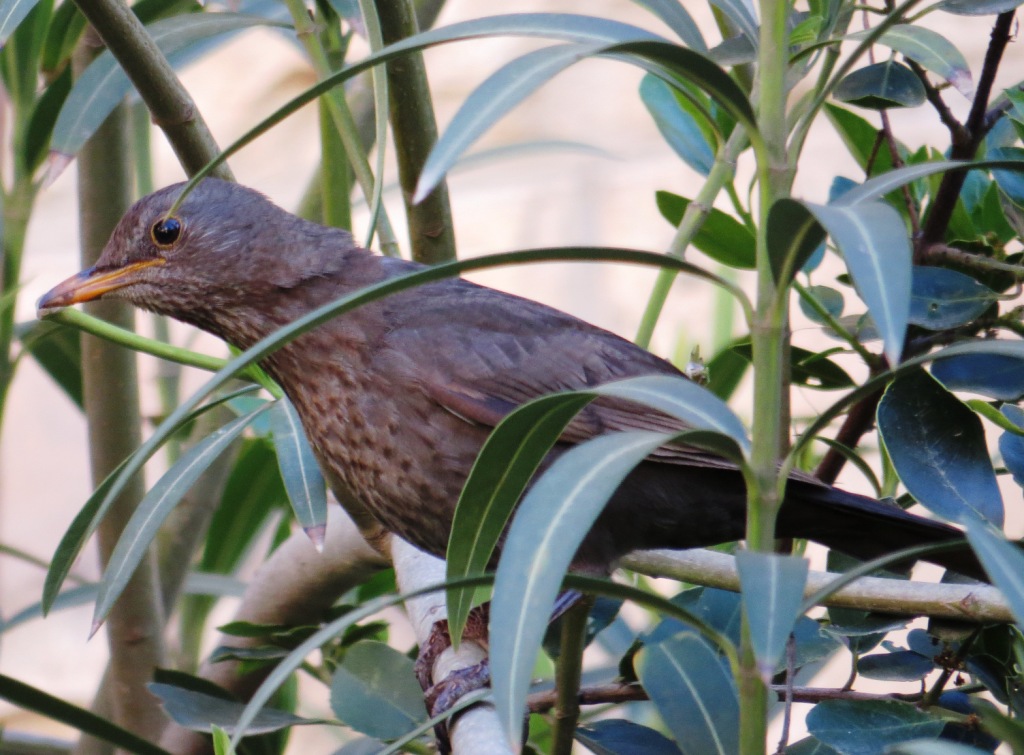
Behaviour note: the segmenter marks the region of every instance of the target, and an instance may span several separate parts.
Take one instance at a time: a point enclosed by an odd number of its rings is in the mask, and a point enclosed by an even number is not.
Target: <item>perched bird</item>
[[[294,403],[327,480],[338,497],[366,521],[366,512],[386,529],[434,555],[444,555],[460,490],[485,439],[501,418],[523,402],[550,392],[583,388],[637,375],[682,375],[674,366],[624,339],[547,306],[459,279],[446,279],[386,297],[330,321],[281,348],[261,363]],[[58,285],[40,300],[40,309],[114,297],[197,326],[243,349],[311,310],[351,292],[420,267],[416,263],[378,256],[355,245],[346,231],[309,222],[287,213],[251,189],[208,177],[172,215],[167,214],[182,185],[170,186],[137,202],[121,220],[96,265]],[[701,451],[673,446],[660,449],[625,478],[575,555],[573,570],[605,574],[619,557],[634,549],[702,547],[743,538],[747,503],[742,477],[729,462]],[[808,538],[864,559],[914,545],[961,538],[957,529],[903,512],[898,507],[842,491],[797,473],[789,481],[777,528],[778,536]],[[583,410],[551,453],[552,459],[570,445],[605,432],[628,429],[680,430],[679,421],[637,404],[603,397]],[[933,559],[967,573],[979,571],[968,553],[944,553]]]

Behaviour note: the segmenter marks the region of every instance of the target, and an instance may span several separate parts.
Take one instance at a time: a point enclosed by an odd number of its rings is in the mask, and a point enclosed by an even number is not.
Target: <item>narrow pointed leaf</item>
[[[946,0],[937,6],[941,10],[954,14],[967,16],[984,15],[994,15],[1010,11],[1023,4],[1024,0]]]
[[[670,434],[635,431],[602,436],[566,451],[530,489],[511,525],[499,564],[491,609],[491,650],[492,686],[499,718],[510,741],[517,746],[521,735],[521,725],[530,679],[552,607],[566,570],[577,548],[610,497],[632,469],[654,450],[674,437]]]
[[[769,261],[776,283],[781,286],[787,285],[797,271],[801,270],[825,239],[825,230],[804,204],[791,198],[783,198],[776,201],[770,209],[767,224],[767,245]]]
[[[730,755],[739,751],[739,700],[733,679],[725,662],[704,639],[692,632],[686,632],[666,641],[645,647],[637,655],[637,669],[641,681],[683,753],[687,755]]]
[[[1002,159],[987,159],[970,162],[958,161],[938,161],[905,166],[874,177],[860,185],[854,187],[835,200],[832,205],[852,205],[875,201],[892,191],[912,182],[935,174],[952,170],[983,170],[1000,169],[1019,172],[1024,171],[1024,160]]]
[[[76,81],[66,100],[55,125],[51,142],[51,150],[64,155],[74,155],[112,111],[131,90],[132,86],[126,75],[109,51],[101,54]],[[232,13],[198,13],[174,17],[155,22],[148,27],[155,43],[173,63],[181,63],[180,55],[192,46],[221,35],[260,25],[281,25],[261,17]]]
[[[903,220],[895,209],[881,202],[866,202],[858,205],[838,204],[825,206],[808,203],[803,204],[826,229],[843,255],[851,275],[883,339],[886,355],[892,365],[900,363],[910,307],[911,277],[911,245]]]
[[[980,518],[1002,526],[1004,516],[1002,499],[986,446],[983,428],[979,417],[922,369],[916,369],[895,379],[884,394],[878,409],[878,426],[893,464],[907,489],[920,503],[946,519],[959,522]]]
[[[272,405],[266,404],[226,424],[186,451],[145,496],[126,525],[111,555],[101,582],[94,615],[94,625],[105,618],[139,564],[145,556],[162,523],[199,477],[257,415],[268,409]]]
[[[269,414],[278,464],[296,519],[307,533],[324,527],[327,519],[327,503],[325,482],[307,439],[299,417],[294,407],[285,396],[275,402]]]
[[[677,0],[634,0],[635,3],[646,8],[659,18],[689,47],[699,52],[707,52],[707,46],[698,26],[682,4]]]
[[[783,656],[789,637],[799,616],[808,570],[808,560],[798,557],[778,554],[741,551],[735,556],[741,584],[743,605],[747,617],[751,643],[762,678],[769,684]]]
[[[713,259],[728,266],[753,270],[756,266],[756,240],[754,234],[743,224],[730,215],[712,207],[694,238],[691,244]],[[674,226],[678,226],[691,202],[689,199],[666,191],[657,191],[656,197],[659,213]]]
[[[984,353],[973,353],[936,361],[932,367],[932,375],[951,390],[966,391],[980,394],[996,400],[1015,402],[1024,396],[1024,358],[1007,355]]]
[[[4,0],[0,5],[0,47],[6,44],[8,40],[20,24],[40,0]]]
[[[663,81],[655,76],[647,74],[641,82],[640,91],[641,100],[652,117],[661,135],[678,156],[697,172],[707,176],[715,162],[715,149],[713,144],[709,141],[696,117],[681,105],[671,87]]]
[[[968,63],[960,51],[947,39],[937,32],[922,26],[899,24],[889,28],[875,42],[890,48],[913,60],[926,69],[931,71],[946,80],[968,99],[973,97],[974,88]],[[869,29],[849,35],[849,39],[861,41],[872,33]]]
[[[967,523],[967,538],[986,572],[1007,600],[1018,627],[1024,627],[1024,556],[1019,545],[1010,543],[1001,532],[990,524],[977,519],[970,519]]]
[[[446,557],[448,578],[453,579],[483,573],[516,504],[539,465],[573,417],[594,398],[592,393],[569,393],[543,397],[520,407],[503,419],[489,436],[475,461],[456,508]],[[450,588],[447,594],[449,633],[458,642],[473,604],[474,589]]]
[[[241,714],[245,708],[244,704],[194,690],[160,682],[151,682],[147,686],[150,692],[158,698],[167,714],[175,723],[189,730],[210,733],[216,726],[228,734],[232,733]],[[325,723],[322,719],[311,719],[295,715],[286,711],[264,708],[247,728],[249,734],[265,734],[293,726]]]
[[[999,440],[999,448],[1004,464],[1017,484],[1024,488],[1024,436],[1022,432],[1024,428],[1024,410],[1017,406],[1006,404],[1001,407],[1001,414],[1013,428],[1002,434]]]
[[[0,675],[0,698],[26,710],[34,711],[47,718],[64,724],[131,753],[139,755],[170,755],[167,751],[87,710],[74,705],[6,675]]]
[[[589,390],[598,395],[610,396],[636,402],[655,409],[676,418],[692,428],[706,430],[718,433],[732,440],[744,451],[748,451],[750,446],[744,425],[727,404],[705,388],[685,378],[662,375],[648,375],[621,380],[595,387]]]
[[[759,43],[759,27],[754,7],[750,0],[711,0],[711,4],[718,8],[727,16],[756,50]]]

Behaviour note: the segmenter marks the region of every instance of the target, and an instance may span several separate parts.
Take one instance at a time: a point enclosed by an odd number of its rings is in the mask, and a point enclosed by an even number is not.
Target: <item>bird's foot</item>
[[[490,682],[489,660],[486,658],[479,663],[475,665],[455,670],[439,682],[430,687],[425,693],[425,702],[431,718],[440,715],[455,705],[464,695],[487,686]]]

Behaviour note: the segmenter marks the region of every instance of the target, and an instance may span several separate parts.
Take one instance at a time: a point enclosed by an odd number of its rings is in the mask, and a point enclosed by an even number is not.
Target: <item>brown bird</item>
[[[458,279],[446,279],[387,297],[334,319],[281,348],[262,363],[294,403],[330,487],[366,523],[366,512],[385,528],[432,554],[444,556],[459,492],[486,437],[500,419],[523,402],[553,391],[579,389],[637,375],[682,375],[674,366],[620,337],[541,304]],[[171,217],[167,214],[182,185],[170,186],[137,202],[119,223],[96,265],[58,285],[40,300],[40,308],[64,306],[103,297],[125,299],[138,306],[195,325],[243,349],[304,314],[343,295],[421,267],[415,263],[378,256],[355,245],[349,233],[296,218],[248,187],[206,178]],[[636,468],[613,496],[574,557],[573,570],[606,574],[619,556],[636,549],[706,546],[741,539],[745,531],[746,502],[743,478],[729,462],[697,450],[665,446]],[[778,522],[778,536],[808,538],[865,559],[910,546],[961,538],[957,529],[908,514],[893,505],[841,491],[798,473],[790,479]],[[627,429],[680,430],[678,421],[636,404],[603,397],[582,411],[551,455],[599,433]],[[980,577],[977,565],[968,553],[935,555],[934,561]]]

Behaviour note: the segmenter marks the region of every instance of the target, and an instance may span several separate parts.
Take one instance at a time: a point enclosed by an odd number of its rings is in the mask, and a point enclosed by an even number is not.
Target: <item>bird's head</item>
[[[145,197],[133,205],[117,225],[96,264],[59,284],[38,301],[40,311],[105,298],[125,299],[142,308],[205,325],[212,311],[252,305],[274,291],[293,288],[303,281],[335,272],[353,246],[348,233],[304,221],[279,208],[257,192],[234,183],[207,178],[172,212],[172,207],[183,185],[173,185]]]

